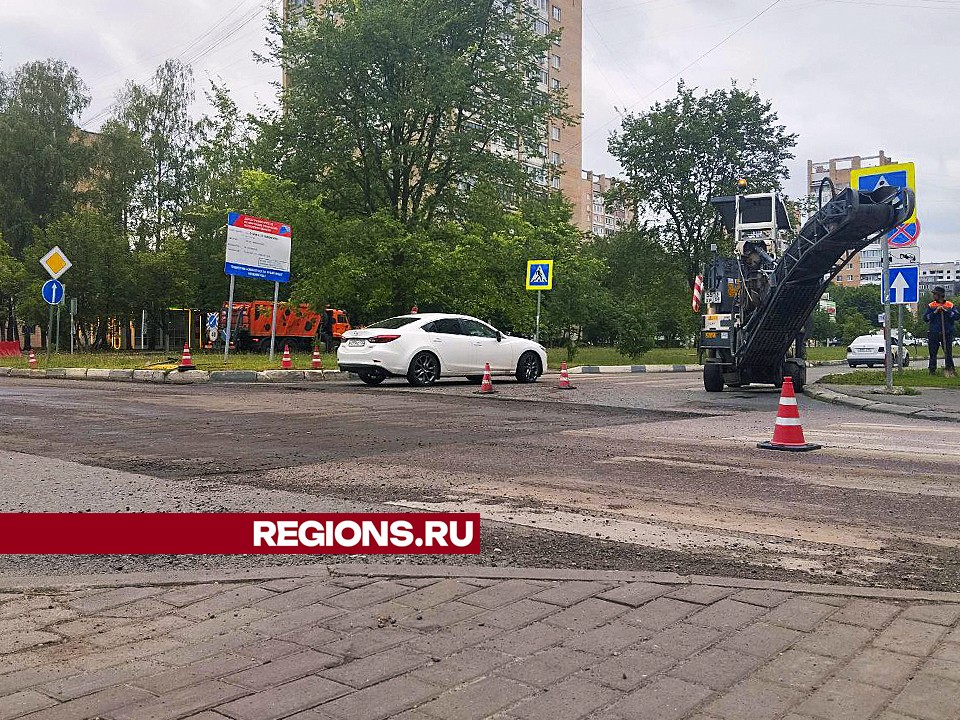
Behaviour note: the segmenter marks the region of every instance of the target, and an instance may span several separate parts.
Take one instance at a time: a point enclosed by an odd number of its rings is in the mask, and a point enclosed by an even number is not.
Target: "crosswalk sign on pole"
[[[869,192],[881,187],[888,186],[912,189],[916,194],[916,176],[914,163],[910,162],[854,169],[850,171],[850,187],[862,192]],[[904,220],[903,227],[915,223],[917,216],[915,207],[913,216]]]
[[[526,290],[548,290],[552,289],[552,270],[553,260],[531,260],[527,262],[526,285]]]

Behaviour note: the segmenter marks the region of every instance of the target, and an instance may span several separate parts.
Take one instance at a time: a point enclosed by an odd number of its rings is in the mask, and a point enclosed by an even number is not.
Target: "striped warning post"
[[[703,299],[703,279],[702,275],[697,275],[694,282],[692,301],[692,309],[694,313],[700,312],[702,297]]]
[[[820,445],[806,442],[800,420],[797,402],[791,377],[784,377],[777,419],[776,417],[773,440],[758,443],[758,447],[764,449],[795,451],[806,451],[820,449]]]

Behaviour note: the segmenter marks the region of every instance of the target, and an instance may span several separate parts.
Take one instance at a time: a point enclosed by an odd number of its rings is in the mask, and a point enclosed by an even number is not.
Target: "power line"
[[[236,34],[247,25],[265,12],[265,7],[259,6],[245,14],[231,24],[225,27],[208,43],[190,52],[202,38],[209,37],[212,31],[223,24],[224,17],[217,21],[214,26],[203,33],[187,45],[188,46],[175,57],[186,65],[190,66],[215,50],[245,37],[245,35]],[[81,126],[86,128],[105,118],[118,104],[120,100],[114,100],[99,111],[82,122]],[[243,0],[235,8],[241,5],[247,0]],[[143,75],[140,79],[146,79]]]
[[[740,32],[757,20],[783,0],[774,0],[749,19],[674,74],[662,82],[633,104],[623,109],[621,115],[645,101],[669,83],[680,77],[686,71],[708,56]],[[609,127],[612,122],[608,121],[575,144],[572,148],[581,147],[586,140]]]

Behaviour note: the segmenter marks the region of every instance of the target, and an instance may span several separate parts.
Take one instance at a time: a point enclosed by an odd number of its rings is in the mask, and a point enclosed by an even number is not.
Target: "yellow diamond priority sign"
[[[55,281],[73,265],[58,246],[54,246],[44,257],[40,259],[40,263],[47,271]]]

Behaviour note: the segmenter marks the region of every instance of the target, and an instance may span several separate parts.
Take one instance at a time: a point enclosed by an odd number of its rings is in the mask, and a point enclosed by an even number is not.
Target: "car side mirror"
[[[502,341],[502,335],[500,331],[498,330],[496,334],[497,343]]]

